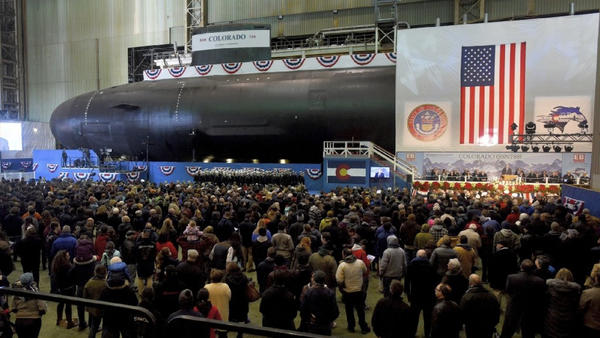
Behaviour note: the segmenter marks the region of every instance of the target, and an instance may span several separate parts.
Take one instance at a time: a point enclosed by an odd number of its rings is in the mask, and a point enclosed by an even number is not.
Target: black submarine
[[[323,141],[342,140],[369,140],[393,152],[395,145],[395,66],[216,76],[140,82],[112,87],[80,95],[63,102],[53,112],[50,122],[52,132],[58,142],[67,148],[90,148],[98,153],[107,148],[112,149],[112,155],[125,155],[153,161],[189,161],[194,156],[198,161],[211,155],[217,162],[231,157],[237,162],[248,162],[254,158],[264,162],[273,162],[283,158],[295,163],[313,163],[321,161]]]

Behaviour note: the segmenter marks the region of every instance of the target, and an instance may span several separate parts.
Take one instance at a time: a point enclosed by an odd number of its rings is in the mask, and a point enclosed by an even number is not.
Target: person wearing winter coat
[[[68,252],[70,257],[75,257],[75,249],[77,245],[77,241],[71,233],[71,229],[69,225],[65,225],[62,229],[61,233],[57,239],[53,242],[50,254],[51,257],[54,257],[59,250],[64,250]]]
[[[480,276],[472,273],[469,277],[469,287],[460,302],[460,306],[465,324],[465,329],[467,338],[491,338],[494,334],[496,325],[499,321],[500,311],[500,305],[496,296],[482,285]]]
[[[364,301],[362,285],[364,276],[367,272],[366,265],[355,257],[350,249],[344,249],[343,254],[344,259],[337,268],[335,278],[342,291],[342,300],[345,305],[348,327],[348,331],[353,332],[355,324],[354,311],[356,309],[359,324],[361,328],[361,333],[365,334],[371,331],[365,320]]]
[[[14,313],[15,311],[15,326],[16,332],[19,337],[26,337],[37,338],[41,329],[42,322],[41,318],[47,311],[47,306],[45,302],[39,299],[31,298],[31,299],[14,296],[11,308]],[[21,275],[19,279],[13,287],[36,293],[39,292],[38,288],[33,278],[33,274],[28,272]]]
[[[596,272],[592,277],[591,288],[583,291],[579,301],[579,311],[583,316],[583,322],[582,337],[588,338],[596,338],[600,333],[600,272]]]
[[[448,234],[448,230],[443,226],[442,220],[436,219],[434,225],[430,228],[429,232],[433,237],[434,242],[436,242],[436,243],[445,236],[449,235]]]
[[[496,245],[501,241],[505,243],[505,246],[515,251],[517,251],[520,247],[520,236],[513,232],[510,227],[511,227],[510,223],[505,220],[502,224],[502,229],[494,234],[493,241],[493,247],[496,248]]]
[[[106,278],[107,270],[105,266],[101,265],[96,265],[94,269],[94,276],[85,283],[82,297],[88,299],[96,300],[100,299],[102,293],[106,287]],[[86,311],[88,312],[89,338],[94,338],[99,329],[102,318],[102,310],[94,307],[85,307]]]
[[[271,241],[276,250],[276,254],[284,257],[289,264],[291,262],[292,254],[294,250],[294,246],[293,241],[290,235],[285,232],[286,224],[281,222],[278,226],[278,232],[273,236]]]
[[[436,248],[432,253],[430,258],[430,262],[435,269],[437,276],[437,281],[441,281],[447,270],[448,266],[448,261],[453,258],[457,257],[456,251],[455,251],[450,247],[451,241],[450,237],[446,235],[441,238],[442,243],[440,247]]]
[[[274,284],[263,293],[259,309],[263,316],[262,322],[262,326],[290,330],[295,330],[294,319],[297,313],[296,306],[297,304],[294,295],[285,287],[286,278],[283,272],[279,271],[274,271]]]
[[[337,264],[335,260],[328,250],[324,247],[321,247],[318,252],[313,253],[309,258],[309,265],[313,271],[319,270],[325,273],[326,277],[325,284],[330,288],[335,289],[336,285],[336,281],[335,276],[337,269]]]
[[[69,272],[69,276],[74,283],[75,287],[75,295],[78,297],[83,297],[84,289],[85,285],[92,276],[94,276],[94,270],[96,263],[95,257],[87,255],[85,256],[77,256],[73,260],[73,264]],[[77,307],[79,322],[79,327],[81,331],[87,327],[85,319],[85,307],[79,304]],[[82,238],[87,242],[87,235],[82,235]],[[80,252],[77,249],[76,252]]]
[[[453,301],[448,299],[448,297],[452,291],[449,285],[443,283],[436,286],[435,293],[438,302],[434,307],[432,313],[432,317],[431,338],[459,338],[459,333],[462,327],[462,320],[460,307]]]
[[[541,331],[544,315],[545,283],[543,279],[534,275],[535,264],[530,260],[526,258],[521,264],[521,272],[509,275],[507,279],[505,292],[506,291],[510,298],[506,308],[506,313],[502,329],[501,338],[510,338],[520,325],[521,333],[523,338],[533,338],[535,334]]]
[[[412,329],[412,336],[416,335],[417,325],[421,311],[423,312],[424,322],[424,332],[426,337],[430,335],[431,321],[431,315],[434,304],[435,297],[434,292],[437,275],[434,268],[429,261],[425,250],[422,249],[417,251],[416,257],[408,264],[405,279],[405,288],[411,308],[413,328]]]
[[[579,284],[575,283],[572,273],[567,268],[562,268],[557,273],[554,279],[550,279],[546,280],[548,300],[543,332],[545,337],[551,338],[560,337],[573,337],[576,333],[578,316],[577,315],[581,288]]]
[[[468,287],[468,279],[463,275],[460,263],[457,258],[449,259],[448,266],[448,270],[442,280],[442,283],[449,285],[452,291],[445,299],[452,300],[458,304],[466,291]]]
[[[454,249],[456,251],[458,259],[460,263],[463,274],[466,279],[470,275],[476,262],[477,255],[476,251],[468,244],[468,238],[464,235],[460,237],[460,243],[455,246]]]
[[[379,264],[379,276],[381,276],[383,281],[384,295],[389,298],[390,288],[392,280],[402,280],[405,274],[407,265],[406,256],[405,251],[400,247],[397,236],[392,235],[387,238],[387,248],[384,252]]]
[[[403,288],[401,282],[397,280],[392,280],[390,288],[389,296],[383,298],[378,301],[373,312],[371,323],[374,332],[377,337],[386,338],[404,338],[415,337],[412,333],[412,328],[415,324],[411,315],[410,307],[404,301],[402,297]]]
[[[228,320],[232,322],[240,322],[244,323],[248,322],[249,303],[246,291],[249,280],[241,270],[238,264],[234,262],[228,262],[226,269],[226,273],[224,281],[229,287],[231,291],[231,298],[229,302],[229,313]]]
[[[31,272],[37,285],[39,282],[39,269],[41,253],[43,246],[43,244],[34,226],[30,225],[25,232],[25,238],[17,242],[14,249],[16,253],[21,259],[23,272]]]
[[[103,322],[102,324],[103,336],[106,335],[110,337],[119,337],[119,333],[125,337],[130,337],[133,330],[131,323],[132,323],[132,312],[128,310],[111,309],[103,312]],[[99,300],[109,302],[135,306],[138,302],[136,294],[127,284],[125,278],[115,278],[112,280],[106,282],[106,288],[103,290]]]
[[[414,241],[414,245],[416,250],[425,249],[429,241],[434,241],[433,236],[429,231],[430,228],[428,224],[423,224],[421,227],[421,232],[418,233],[415,237]]]
[[[507,246],[505,241],[501,241],[496,245],[496,249],[490,258],[489,281],[490,287],[496,290],[504,290],[508,275],[518,272],[517,256],[514,251]]]
[[[311,284],[305,287],[301,301],[300,312],[301,322],[299,330],[303,332],[325,335],[331,335],[334,320],[339,316],[339,311],[334,291],[325,285],[326,274],[321,270],[313,272]]]

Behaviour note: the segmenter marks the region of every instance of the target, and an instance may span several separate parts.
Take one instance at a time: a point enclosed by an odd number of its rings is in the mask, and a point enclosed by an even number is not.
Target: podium
[[[504,181],[516,181],[518,177],[517,175],[513,175],[505,174],[501,176],[501,179]]]

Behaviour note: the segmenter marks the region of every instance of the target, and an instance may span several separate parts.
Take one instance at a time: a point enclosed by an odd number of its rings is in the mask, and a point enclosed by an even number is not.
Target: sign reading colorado
[[[413,137],[421,141],[434,141],[444,134],[448,125],[448,121],[446,113],[439,106],[431,104],[423,104],[413,109],[407,120],[407,126]]]
[[[347,161],[329,160],[327,166],[327,177],[328,183],[345,184],[365,184],[366,176],[366,161]]]
[[[200,51],[233,48],[270,48],[270,30],[239,30],[237,31],[215,32],[192,35],[192,51]]]

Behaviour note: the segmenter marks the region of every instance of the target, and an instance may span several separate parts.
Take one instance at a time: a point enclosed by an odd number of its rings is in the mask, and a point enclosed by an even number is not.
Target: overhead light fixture
[[[525,145],[522,145],[521,147],[521,151],[523,152],[527,152],[529,149],[529,147]]]
[[[565,152],[572,152],[572,151],[574,147],[571,145],[565,145],[564,148]]]
[[[234,161],[235,160],[231,158],[227,158],[226,161],[226,163],[233,163]]]
[[[544,152],[550,152],[551,148],[549,145],[545,145],[542,147],[543,151]]]
[[[532,149],[532,151],[536,153],[539,152],[540,148],[539,146],[533,146]]]
[[[289,160],[285,159],[280,159],[279,162],[281,164],[288,164],[289,162]]]
[[[260,159],[252,159],[252,163],[255,164],[261,163],[259,161],[259,160]]]
[[[527,123],[525,127],[526,134],[535,134],[536,130],[536,124],[533,122],[531,121]]]
[[[555,145],[553,148],[555,152],[559,153],[559,151],[560,153],[562,149],[560,145]]]
[[[283,20],[283,16],[281,15],[279,15],[278,18],[278,20]]]

